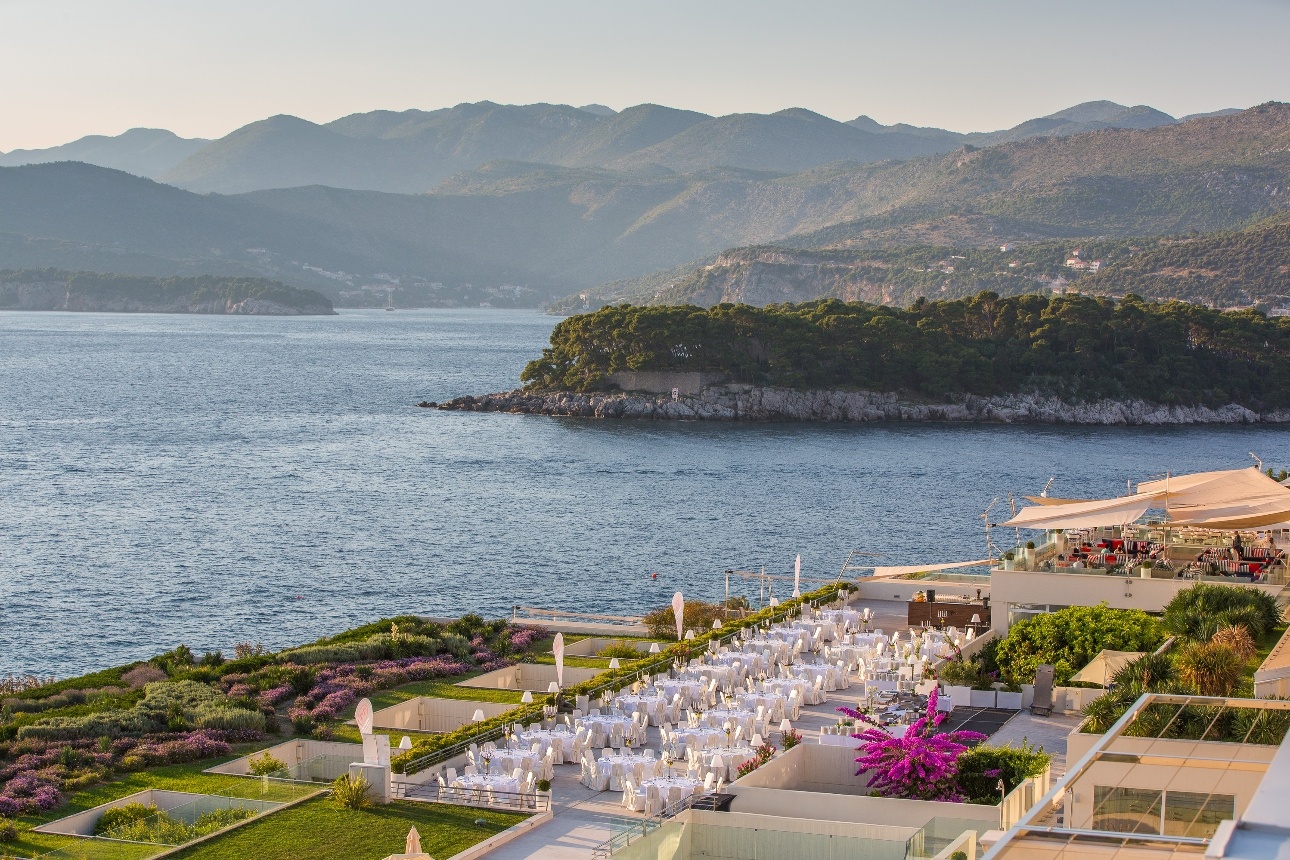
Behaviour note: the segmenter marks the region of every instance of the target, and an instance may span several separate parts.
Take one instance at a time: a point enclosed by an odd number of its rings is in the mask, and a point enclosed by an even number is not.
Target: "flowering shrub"
[[[984,740],[986,736],[976,732],[959,731],[937,735],[934,731],[948,715],[936,711],[938,692],[932,690],[925,714],[910,726],[902,738],[894,738],[878,727],[868,728],[852,736],[864,742],[861,756],[855,759],[859,766],[857,776],[869,771],[873,772],[867,784],[882,796],[897,798],[954,802],[964,801],[957,779],[959,757],[968,749],[966,742]],[[873,723],[869,717],[849,708],[837,709],[860,722]]]
[[[371,665],[367,678],[363,678],[355,665],[324,669],[318,672],[312,689],[298,699],[287,714],[294,723],[303,716],[314,722],[333,719],[361,697],[379,689],[401,685],[413,681],[452,676],[466,672],[471,667],[457,659],[444,655],[430,658],[410,658],[382,661]]]
[[[8,780],[0,791],[0,816],[9,817],[16,817],[35,813],[55,808],[63,801],[57,785],[57,777],[47,770],[23,773]]]

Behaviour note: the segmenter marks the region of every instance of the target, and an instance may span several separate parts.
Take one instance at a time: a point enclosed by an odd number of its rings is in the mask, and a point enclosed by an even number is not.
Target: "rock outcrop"
[[[1073,403],[1039,393],[992,396],[956,395],[944,402],[910,400],[893,393],[818,390],[811,391],[731,385],[713,388],[673,401],[669,396],[616,392],[537,392],[518,390],[475,397],[465,396],[442,403],[423,402],[419,406],[438,409],[596,418],[675,420],[848,422],[927,421],[1102,425],[1160,425],[1290,423],[1290,409],[1259,413],[1234,403],[1220,407],[1162,405],[1141,401],[1104,401]]]

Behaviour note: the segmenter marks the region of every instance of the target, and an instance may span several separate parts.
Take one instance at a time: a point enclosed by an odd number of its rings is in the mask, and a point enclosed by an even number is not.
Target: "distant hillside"
[[[1010,243],[1093,236],[1134,237],[1231,230],[1290,207],[1290,106],[1273,103],[1242,112],[1142,130],[1104,130],[1067,137],[1038,139],[900,163],[851,167],[835,166],[773,181],[802,193],[784,201],[811,200],[815,213],[801,210],[797,229],[777,239],[775,254],[806,262],[814,250],[880,249],[916,245],[982,248]],[[835,254],[827,270],[816,276],[803,270],[766,270],[766,251],[727,251],[717,269],[703,269],[710,263],[695,261],[692,277],[680,276],[661,294],[657,284],[624,280],[588,291],[594,304],[617,301],[721,301],[720,296],[750,298],[765,293],[768,301],[803,300],[824,295],[853,296],[881,302],[883,293],[872,276],[845,272],[852,258]],[[965,294],[981,287],[1012,292],[1001,284],[980,282],[933,295]],[[750,276],[770,277],[770,271],[779,271],[786,281],[763,280],[755,287]],[[822,210],[832,211],[832,223],[820,223]],[[886,300],[901,302],[906,293],[902,288]]]
[[[882,163],[840,162],[792,175],[720,166],[682,174],[654,164],[628,170],[494,160],[443,181],[437,193],[412,195],[308,186],[231,195],[201,195],[102,168],[71,162],[0,169],[0,266],[115,272],[146,275],[214,274],[261,277],[323,291],[337,304],[476,304],[537,305],[552,298],[588,292],[596,303],[616,296],[595,286],[611,281],[624,291],[633,279],[648,278],[644,301],[683,279],[657,273],[708,263],[726,249],[773,244],[795,249],[859,250],[917,245],[972,247],[1095,236],[1122,238],[1236,230],[1290,206],[1290,105],[1270,104],[1235,114],[1140,130],[1104,130]],[[397,137],[399,128],[422,121],[402,114],[364,114],[325,132],[344,146],[364,128]],[[695,118],[649,109],[641,113],[681,125]],[[637,121],[628,109],[609,118],[628,131]],[[818,125],[813,117],[792,116],[786,126],[796,129]],[[572,107],[579,123],[605,119]],[[498,121],[487,109],[476,120]]]
[[[200,277],[153,278],[45,269],[41,270],[0,270],[0,310],[107,312],[134,312],[263,315],[314,315],[334,313],[331,302],[315,291],[299,289],[263,279]]]
[[[727,167],[762,172],[795,173],[842,161],[864,163],[945,153],[967,144],[985,146],[1043,135],[1069,135],[1106,128],[1145,128],[1178,123],[1173,117],[1145,106],[1127,107],[1110,102],[1090,102],[998,132],[968,134],[899,124],[885,127],[864,116],[844,124],[797,107],[771,114],[736,114],[718,117],[646,103],[615,112],[602,106],[506,105],[483,102],[434,111],[376,111],[348,116],[322,125],[285,115],[254,122],[211,143],[162,174],[162,180],[194,191],[229,193],[317,184],[350,189],[408,193],[428,192],[449,176],[498,160],[631,171],[666,170],[686,174]]]
[[[0,166],[16,166],[64,161],[76,161],[125,171],[142,177],[155,178],[203,148],[209,141],[202,139],[183,139],[167,130],[135,128],[113,137],[97,135],[88,136],[64,145],[38,150],[14,150],[6,154],[0,152]]]
[[[1290,305],[1290,223],[1258,224],[1246,230],[1186,237],[1113,240],[1039,241],[1009,248],[923,245],[865,250],[841,248],[807,249],[767,246],[728,250],[710,263],[680,275],[648,298],[653,303],[710,306],[725,303],[763,305],[831,298],[905,307],[920,298],[954,300],[988,290],[1005,296],[1052,291],[1118,296],[1134,293],[1152,299],[1175,299],[1221,307],[1263,306],[1270,308]],[[1071,259],[1079,259],[1080,266],[1098,262],[1098,272],[1067,266]]]

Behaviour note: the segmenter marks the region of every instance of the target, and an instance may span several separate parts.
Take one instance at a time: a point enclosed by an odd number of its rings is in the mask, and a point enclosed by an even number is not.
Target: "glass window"
[[[1164,835],[1203,838],[1212,838],[1220,821],[1234,818],[1235,798],[1230,795],[1175,791],[1168,791],[1165,798]]]
[[[1093,829],[1111,832],[1160,834],[1164,792],[1158,790],[1100,786],[1094,786]]]

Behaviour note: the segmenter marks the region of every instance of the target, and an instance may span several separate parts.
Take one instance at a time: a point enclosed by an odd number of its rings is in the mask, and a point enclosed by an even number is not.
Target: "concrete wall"
[[[977,589],[981,589],[983,596],[990,596],[992,592],[988,583],[981,584],[934,580],[878,579],[860,577],[855,580],[857,586],[854,599],[865,600],[894,600],[909,601],[917,591],[925,591],[929,588],[935,589],[939,595],[975,597]]]
[[[482,710],[485,718],[493,718],[518,706],[513,704],[492,702],[417,697],[399,704],[374,712],[374,728],[378,729],[444,733],[452,731],[470,723],[476,710]]]
[[[550,684],[556,681],[556,666],[547,664],[516,664],[516,665],[495,670],[457,684],[462,687],[540,692],[546,694]],[[594,678],[605,670],[565,666],[563,678],[565,687],[572,686]]]
[[[615,860],[688,860],[701,857],[716,860],[747,860],[751,858],[783,858],[787,860],[834,860],[840,856],[855,860],[904,860],[906,843],[917,829],[839,821],[825,821],[733,812],[719,813],[688,809],[657,829],[614,853]]]
[[[618,371],[607,376],[607,381],[625,391],[634,391],[670,395],[673,387],[679,388],[682,395],[698,395],[704,388],[724,382],[727,377],[722,373],[699,372],[660,372],[638,371]]]
[[[37,832],[55,834],[88,836],[93,834],[95,825],[106,810],[120,807],[133,803],[156,806],[160,812],[167,812],[207,798],[215,803],[230,800],[236,805],[251,808],[261,812],[280,807],[282,803],[235,798],[231,799],[202,794],[154,789],[147,789],[57,820],[33,829]]]
[[[596,637],[592,636],[566,645],[565,651],[566,655],[590,657],[595,656],[604,649],[614,645],[625,644],[634,648],[643,656],[647,653],[652,642],[648,640],[633,638]],[[667,643],[661,643],[660,648],[666,647]]]
[[[250,774],[248,761],[252,757],[261,757],[265,752],[289,766],[296,765],[319,756],[327,756],[339,758],[351,756],[353,761],[362,761],[362,744],[304,739],[293,739],[222,764],[203,770],[208,773],[245,776]]]
[[[1265,775],[1259,764],[1270,763],[1278,748],[1269,746],[1184,740],[1118,737],[1103,751],[1119,755],[1143,757],[1147,760],[1096,761],[1067,788],[1066,827],[1091,828],[1095,786],[1108,786],[1234,795],[1236,816],[1241,816]],[[1073,765],[1101,736],[1072,734],[1068,739],[1067,761]],[[1233,761],[1254,762],[1254,765],[1234,766]]]
[[[993,605],[992,628],[1005,633],[1009,625],[1009,606],[1013,604],[1066,605],[1094,606],[1104,602],[1112,608],[1135,609],[1159,613],[1178,592],[1194,585],[1194,581],[1175,579],[1146,579],[1094,574],[1060,573],[994,570],[991,575]],[[1276,596],[1283,587],[1275,585],[1248,585]]]
[[[990,828],[998,827],[999,811],[995,806],[917,801],[868,796],[867,775],[856,775],[855,751],[850,748],[816,744],[801,744],[726,787],[726,792],[736,795],[731,807],[732,812],[813,820],[838,821],[918,829],[935,817],[979,820]]]

